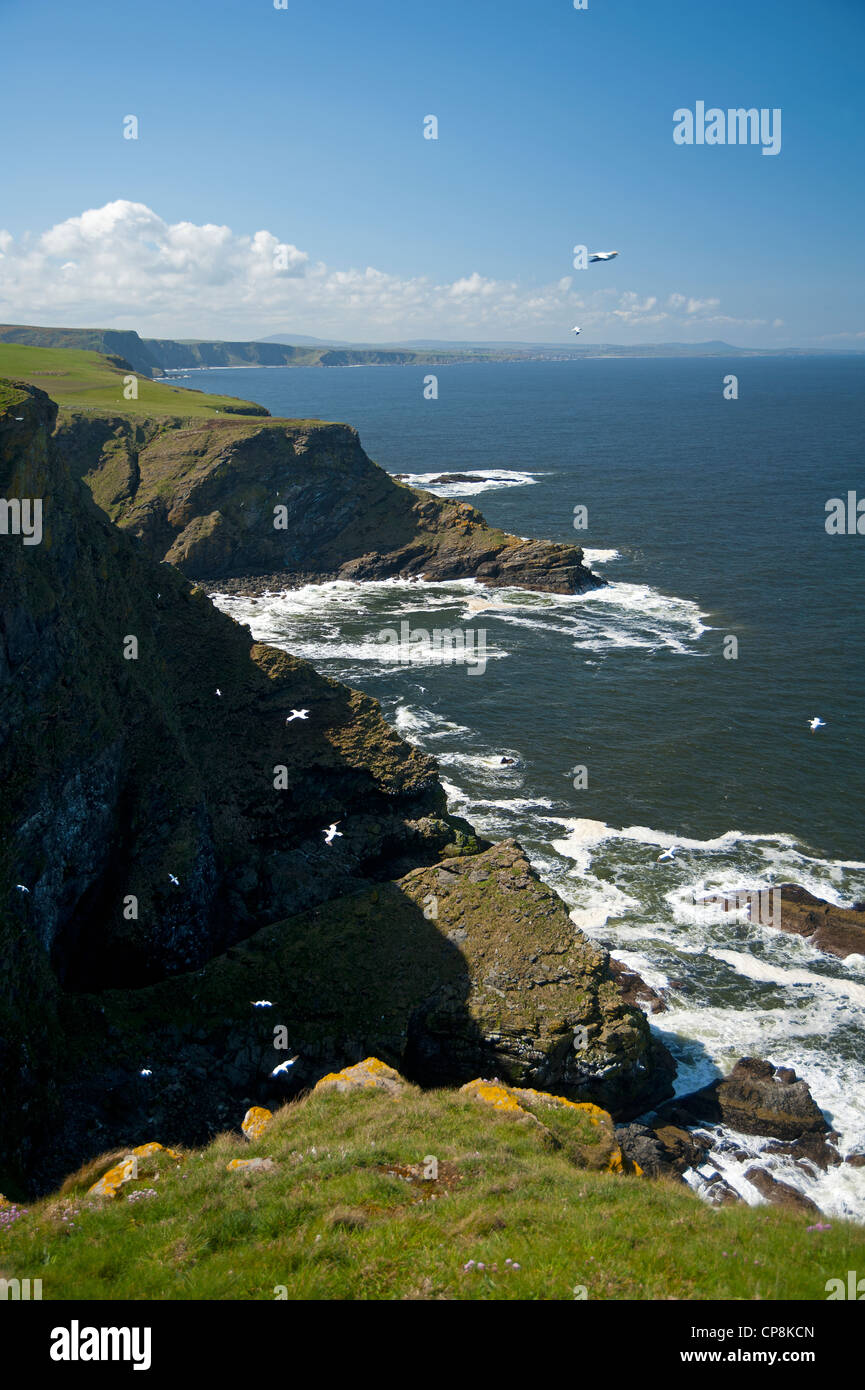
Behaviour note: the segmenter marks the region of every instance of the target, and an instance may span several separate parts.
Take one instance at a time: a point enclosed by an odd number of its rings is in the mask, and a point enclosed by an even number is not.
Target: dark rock
[[[762,924],[805,937],[811,945],[843,959],[851,954],[865,954],[865,905],[858,903],[851,908],[841,908],[815,896],[799,885],[784,884],[762,893],[759,915]],[[759,899],[756,891],[743,890],[727,897],[717,896],[705,898],[704,902],[718,902],[728,910],[751,905]]]
[[[775,1178],[764,1169],[753,1167],[746,1171],[745,1177],[770,1203],[812,1214],[820,1215],[820,1209],[812,1200],[790,1185]]]
[[[645,1174],[650,1177],[659,1177],[664,1175],[670,1170],[665,1151],[654,1132],[648,1126],[637,1123],[616,1126],[616,1136],[623,1155],[629,1162],[638,1164]]]
[[[703,1195],[715,1206],[723,1206],[739,1204],[743,1201],[739,1194],[724,1180],[720,1173],[716,1171],[704,1178],[702,1189]]]
[[[667,1005],[663,997],[643,980],[639,974],[611,957],[610,968],[627,1002],[634,1005],[649,1004],[650,1012],[657,1013],[666,1011]]]
[[[660,1113],[677,1124],[692,1124],[701,1122],[722,1123],[741,1133],[768,1136],[784,1140],[794,1140],[806,1135],[827,1135],[829,1127],[804,1081],[791,1081],[789,1069],[784,1069],[788,1079],[778,1080],[773,1064],[759,1059],[745,1058],[738,1062],[729,1076],[716,1080],[700,1090],[675,1100]]]
[[[832,1166],[842,1163],[841,1157],[834,1145],[828,1141],[830,1136],[823,1136],[819,1134],[807,1134],[791,1142],[778,1141],[766,1146],[762,1152],[789,1156],[801,1164],[806,1163],[825,1172]]]

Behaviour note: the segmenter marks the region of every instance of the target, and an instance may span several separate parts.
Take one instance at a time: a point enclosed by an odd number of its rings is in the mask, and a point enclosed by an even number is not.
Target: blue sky
[[[153,0],[145,7],[89,0],[84,6],[0,0],[4,59],[0,111],[5,159],[0,206],[0,320],[137,327],[144,333],[252,338],[282,331],[372,341],[425,337],[565,341],[572,323],[582,323],[582,342],[725,339],[736,343],[865,347],[865,291],[861,265],[865,210],[861,83],[865,30],[864,0],[690,0],[590,0],[584,12],[567,0],[370,0],[289,0],[285,11],[268,0]],[[782,108],[782,149],[774,158],[751,146],[676,146],[672,112],[700,101],[719,107]],[[573,270],[573,244],[622,252],[610,265]],[[122,139],[122,119],[132,113],[141,122],[138,141]],[[439,140],[423,140],[423,117],[438,116]],[[275,246],[293,247],[274,270]]]

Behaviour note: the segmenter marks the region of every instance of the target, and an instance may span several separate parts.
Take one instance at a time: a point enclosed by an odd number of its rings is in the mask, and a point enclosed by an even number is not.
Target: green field
[[[865,1267],[865,1230],[859,1225],[760,1206],[707,1207],[682,1184],[582,1170],[568,1156],[567,1142],[552,1149],[538,1128],[459,1092],[410,1090],[396,1099],[380,1091],[314,1094],[280,1109],[263,1137],[250,1145],[238,1132],[220,1136],[206,1149],[140,1161],[139,1177],[112,1199],[87,1196],[87,1188],[122,1154],[104,1157],[70,1179],[59,1193],[0,1223],[0,1277],[43,1280],[42,1299],[413,1300],[826,1299],[826,1281]],[[230,1159],[269,1158],[274,1168],[254,1174],[226,1170]],[[438,1161],[438,1180],[425,1181],[422,1168],[429,1155]]]
[[[0,342],[0,377],[25,380],[43,390],[63,408],[112,413],[129,417],[161,417],[197,418],[221,415],[268,415],[264,408],[236,398],[206,394],[152,381],[116,364],[118,360],[90,351],[59,348],[40,348]],[[129,375],[136,376],[138,399],[126,399],[124,393]]]

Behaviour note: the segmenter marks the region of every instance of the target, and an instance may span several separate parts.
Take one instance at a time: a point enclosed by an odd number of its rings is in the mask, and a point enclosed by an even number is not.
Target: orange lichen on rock
[[[515,1093],[508,1087],[499,1083],[486,1081],[482,1079],[476,1079],[461,1086],[460,1091],[490,1105],[497,1110],[521,1115],[526,1113],[515,1097]]]
[[[242,1122],[242,1131],[249,1142],[255,1142],[262,1137],[273,1118],[272,1111],[262,1107],[252,1107],[247,1112]]]
[[[88,1189],[88,1195],[92,1195],[112,1198],[116,1196],[121,1186],[127,1182],[137,1177],[137,1159],[132,1156],[111,1168],[95,1183]]]
[[[589,1102],[574,1102],[562,1097],[528,1088],[511,1087],[502,1083],[476,1079],[462,1086],[460,1091],[491,1106],[499,1112],[512,1114],[530,1120],[544,1132],[545,1139],[558,1147],[564,1142],[570,1156],[578,1165],[618,1174],[636,1171],[636,1165],[626,1165],[615,1137],[615,1127],[611,1116],[607,1111]],[[534,1112],[539,1109],[562,1110],[579,1113],[592,1127],[601,1130],[598,1143],[585,1144],[566,1140],[557,1131],[551,1118],[552,1130],[543,1124]]]
[[[382,1090],[396,1099],[408,1089],[408,1083],[396,1070],[374,1057],[369,1057],[336,1073],[330,1073],[321,1078],[313,1088],[316,1093],[331,1091],[346,1092],[355,1090],[375,1089]]]
[[[250,1159],[233,1159],[226,1166],[228,1171],[265,1172],[275,1171],[276,1165],[272,1159],[259,1157]]]
[[[150,1142],[132,1149],[132,1154],[137,1157],[142,1158],[150,1157],[156,1153],[161,1152],[167,1157],[174,1158],[180,1160],[184,1158],[183,1154],[172,1149],[166,1149],[160,1144],[156,1142]]]
[[[133,1149],[128,1157],[112,1167],[95,1183],[88,1190],[88,1194],[114,1198],[125,1183],[138,1178],[138,1163],[140,1159],[148,1159],[159,1153],[171,1158],[182,1160],[185,1156],[177,1151],[165,1148],[157,1142],[150,1142]]]

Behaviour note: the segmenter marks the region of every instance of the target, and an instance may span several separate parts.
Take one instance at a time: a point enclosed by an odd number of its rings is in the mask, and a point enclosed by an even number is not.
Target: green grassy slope
[[[43,1299],[457,1299],[573,1300],[580,1285],[588,1299],[826,1299],[825,1281],[865,1265],[865,1229],[839,1220],[809,1231],[809,1217],[766,1207],[709,1208],[682,1185],[577,1169],[563,1148],[551,1148],[538,1127],[456,1092],[411,1090],[396,1099],[380,1091],[315,1093],[278,1111],[266,1134],[253,1145],[230,1133],[179,1161],[163,1154],[140,1162],[138,1180],[125,1185],[113,1200],[87,1196],[87,1189],[108,1166],[107,1157],[81,1171],[53,1196],[0,1228],[0,1276],[43,1279]],[[232,1158],[270,1158],[274,1168],[254,1174],[226,1170]],[[429,1154],[438,1160],[438,1180],[425,1182],[422,1169]]]
[[[59,347],[43,348],[0,342],[0,376],[25,380],[45,391],[64,409],[106,411],[129,418],[164,416],[199,418],[230,414],[265,416],[270,414],[262,407],[236,398],[206,394],[152,381],[146,376],[137,375],[119,358],[112,358],[96,352]],[[136,375],[138,399],[127,400],[123,394],[129,374]]]

